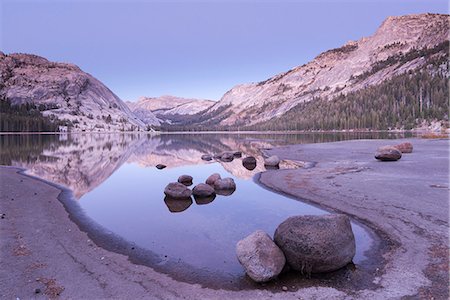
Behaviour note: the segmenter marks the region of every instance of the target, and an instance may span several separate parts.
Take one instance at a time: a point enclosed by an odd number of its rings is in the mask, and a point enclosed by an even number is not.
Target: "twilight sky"
[[[41,55],[52,61],[72,62],[99,79],[124,100],[134,100],[140,96],[157,96],[168,94],[186,97],[217,99],[236,84],[259,81],[307,62],[323,51],[341,46],[348,41],[371,35],[387,16],[429,12],[448,13],[447,0],[297,0],[260,1],[256,0],[197,0],[173,1],[169,0],[111,1],[64,0],[44,1],[0,0],[0,49],[6,53],[21,52]]]

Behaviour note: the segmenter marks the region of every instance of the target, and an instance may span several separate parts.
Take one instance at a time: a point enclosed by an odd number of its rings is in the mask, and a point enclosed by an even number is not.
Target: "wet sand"
[[[312,287],[285,292],[280,289],[260,289],[236,291],[204,288],[199,285],[177,281],[148,267],[131,263],[127,256],[115,253],[98,246],[71,220],[61,201],[62,192],[58,187],[20,173],[16,168],[0,167],[0,214],[5,214],[1,220],[0,242],[2,267],[0,271],[0,298],[19,299],[58,297],[75,299],[128,298],[159,298],[163,299],[186,298],[230,299],[235,298],[255,299],[268,298],[298,299],[319,298],[397,298],[409,296],[448,298],[448,140],[412,140],[415,147],[413,154],[407,154],[398,162],[381,163],[373,160],[373,152],[378,145],[390,144],[395,141],[369,140],[292,146],[268,151],[284,158],[318,163],[311,169],[269,171],[261,175],[260,181],[270,188],[302,198],[332,211],[344,212],[377,231],[389,246],[384,254],[384,269],[374,271],[374,283],[371,287],[350,291],[346,288]]]

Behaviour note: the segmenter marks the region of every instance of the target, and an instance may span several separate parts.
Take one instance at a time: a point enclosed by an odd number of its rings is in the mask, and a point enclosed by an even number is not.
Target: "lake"
[[[182,278],[201,282],[213,278],[231,283],[245,280],[245,274],[235,255],[235,246],[238,241],[258,229],[262,229],[272,236],[277,226],[287,218],[296,215],[313,215],[329,213],[319,208],[268,190],[258,183],[258,174],[265,171],[262,150],[290,144],[327,142],[352,139],[410,137],[403,134],[381,133],[235,134],[211,133],[193,133],[189,134],[136,134],[0,135],[1,150],[0,154],[1,164],[26,168],[29,174],[68,188],[72,191],[71,207],[76,207],[72,214],[81,214],[98,233],[92,236],[101,236],[102,243],[119,243],[122,252],[133,257],[136,262],[145,263],[160,271]],[[237,188],[231,195],[218,195],[211,201],[196,200],[172,201],[164,198],[163,189],[170,182],[176,182],[179,176],[185,174],[192,176],[194,185],[203,182],[213,173],[218,173],[223,177],[230,177],[235,180]],[[217,154],[226,151],[241,151],[244,156],[254,156],[257,160],[257,167],[253,170],[245,169],[240,158],[235,158],[232,162],[212,161],[208,162],[201,159],[202,154]],[[352,223],[357,245],[357,252],[353,263],[362,265],[367,258],[365,252],[370,249],[372,242],[371,234],[359,224]],[[291,161],[283,161],[281,168],[298,168],[301,164]],[[154,167],[159,163],[168,166],[161,170]]]

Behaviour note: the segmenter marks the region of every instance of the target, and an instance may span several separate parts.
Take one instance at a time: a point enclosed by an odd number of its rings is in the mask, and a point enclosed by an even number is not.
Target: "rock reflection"
[[[193,202],[191,197],[182,199],[177,198],[177,199],[167,196],[163,199],[170,212],[175,213],[183,212],[191,206]]]
[[[216,197],[216,195],[212,195],[210,196],[203,197],[195,196],[194,195],[194,199],[197,205],[203,205],[208,204],[214,201]]]
[[[215,190],[217,195],[225,196],[229,196],[233,194],[235,191],[235,189],[217,189]]]

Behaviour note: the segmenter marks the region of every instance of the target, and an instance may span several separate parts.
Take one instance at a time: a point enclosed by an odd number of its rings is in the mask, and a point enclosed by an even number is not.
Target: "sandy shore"
[[[131,263],[126,256],[109,251],[97,246],[70,218],[60,199],[64,192],[58,187],[23,174],[16,168],[0,167],[0,214],[5,214],[0,221],[0,242],[2,267],[0,271],[0,299],[21,299],[57,297],[64,299],[148,298],[169,299],[177,298],[198,299],[265,299],[272,298],[295,299],[341,299],[348,298],[375,299],[398,298],[409,296],[424,298],[447,299],[448,292],[448,140],[412,140],[415,147],[413,154],[407,154],[398,162],[381,163],[373,159],[373,153],[377,146],[392,143],[392,141],[371,140],[291,146],[267,151],[284,158],[318,163],[314,168],[293,170],[271,171],[261,174],[260,181],[270,188],[306,199],[331,211],[344,212],[377,231],[391,246],[384,256],[385,261],[384,268],[376,272],[373,287],[352,292],[328,287],[311,287],[288,292],[260,289],[237,291],[204,288],[199,285],[177,281],[148,267]]]

